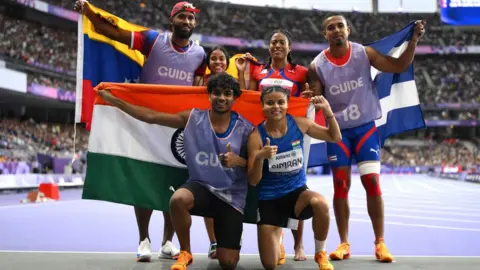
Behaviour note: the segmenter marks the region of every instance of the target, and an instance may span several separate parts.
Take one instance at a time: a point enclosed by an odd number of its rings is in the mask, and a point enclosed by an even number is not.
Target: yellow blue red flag
[[[126,45],[108,38],[95,30],[90,20],[85,15],[79,17],[78,26],[77,74],[76,97],[76,104],[75,123],[85,123],[88,129],[90,129],[94,100],[94,87],[103,82],[114,82],[118,83],[127,82],[133,82],[139,78],[144,61],[144,56],[139,52],[131,49]],[[92,5],[88,4],[93,11],[116,27],[131,31],[141,31],[148,30],[148,28],[132,24],[118,17]]]

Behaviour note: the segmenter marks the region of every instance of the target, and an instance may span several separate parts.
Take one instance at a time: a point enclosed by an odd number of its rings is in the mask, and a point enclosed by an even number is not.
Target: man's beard
[[[341,40],[335,40],[334,43],[335,46],[342,46],[346,43],[345,42],[342,38]]]
[[[189,30],[191,31],[186,31],[182,29],[184,27],[181,25],[174,25],[174,31],[173,31],[175,36],[182,39],[189,39],[193,33],[193,29]]]

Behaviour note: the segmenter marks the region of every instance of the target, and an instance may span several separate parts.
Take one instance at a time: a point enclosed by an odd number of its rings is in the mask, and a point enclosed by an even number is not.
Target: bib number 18
[[[343,109],[343,117],[345,122],[352,120],[356,120],[360,118],[361,114],[361,113],[359,110],[359,109],[358,105],[354,104],[350,104],[344,111]]]

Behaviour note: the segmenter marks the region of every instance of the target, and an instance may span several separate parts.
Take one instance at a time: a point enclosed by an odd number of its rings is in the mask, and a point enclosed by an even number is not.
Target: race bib
[[[275,173],[286,173],[295,171],[303,168],[303,152],[301,148],[300,149],[296,149],[286,152],[278,154],[269,159],[268,163],[269,167],[269,171]]]

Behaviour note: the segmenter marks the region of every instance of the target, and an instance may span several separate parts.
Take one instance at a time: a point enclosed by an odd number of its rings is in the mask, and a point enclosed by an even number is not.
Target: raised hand
[[[322,96],[316,96],[311,98],[311,102],[312,102],[316,110],[322,110],[324,113],[326,118],[333,115],[330,105],[326,99]]]
[[[301,93],[301,97],[305,98],[309,98],[308,99],[313,97],[314,96],[314,92],[309,88],[309,84],[307,83],[305,83],[304,86],[304,88],[302,92]]]
[[[418,41],[425,33],[425,29],[426,21],[422,20],[419,20],[415,22],[416,26],[415,27],[414,34],[412,38],[413,41]]]
[[[248,57],[244,55],[245,56],[238,57],[235,61],[235,65],[236,63],[237,70],[242,72],[245,71],[247,65]]]
[[[85,0],[78,0],[75,2],[74,9],[74,10],[82,14],[84,14],[86,10],[85,8],[87,3],[89,2]]]

